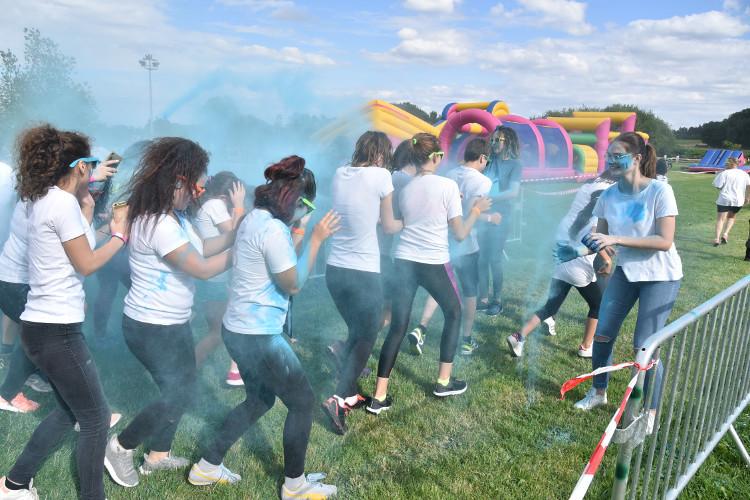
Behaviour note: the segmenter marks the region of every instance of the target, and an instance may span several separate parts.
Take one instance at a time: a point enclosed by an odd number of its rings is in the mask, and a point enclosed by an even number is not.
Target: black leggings
[[[19,393],[28,377],[36,371],[37,367],[30,359],[23,348],[19,345],[12,353],[10,359],[8,373],[0,389],[0,397],[9,402]],[[15,323],[20,323],[20,316],[24,310],[27,299],[27,295],[30,289],[29,285],[21,283],[12,283],[0,281],[0,310]]]
[[[288,409],[283,434],[284,462],[284,473],[286,477],[296,478],[304,474],[305,459],[312,423],[315,404],[315,394],[298,359],[282,335],[250,335],[231,332],[222,326],[222,338],[231,357],[237,363],[246,391],[246,400],[234,408],[227,417],[217,435],[205,451],[203,458],[211,464],[219,465],[230,447],[261,417],[273,406],[277,395]]]
[[[173,325],[159,325],[140,322],[123,315],[122,326],[124,337],[128,348],[150,373],[161,392],[162,397],[144,408],[118,437],[119,444],[127,449],[133,449],[143,442],[147,437],[151,436],[150,448],[154,452],[169,452],[181,417],[191,407],[195,397],[197,382],[197,370],[195,360],[195,348],[191,329],[189,323]]]
[[[461,304],[452,270],[449,263],[441,264],[427,264],[395,258],[394,265],[396,285],[392,299],[392,316],[391,325],[381,351],[377,376],[381,378],[389,378],[399,350],[407,331],[414,299],[420,285],[436,300],[444,315],[444,326],[441,339],[440,362],[453,363],[461,321]]]
[[[556,314],[564,301],[573,285],[561,280],[553,279],[551,285],[547,301],[545,305],[535,313],[540,320],[544,320]],[[587,303],[589,307],[588,318],[598,319],[600,306],[602,299],[602,292],[599,286],[596,282],[592,282],[584,287],[575,287],[579,293]]]
[[[379,273],[361,271],[328,265],[326,269],[326,283],[337,309],[348,327],[348,337],[342,353],[342,369],[339,375],[339,383],[335,393],[339,397],[346,398],[356,395],[358,391],[357,380],[371,353],[378,335],[384,301]]]

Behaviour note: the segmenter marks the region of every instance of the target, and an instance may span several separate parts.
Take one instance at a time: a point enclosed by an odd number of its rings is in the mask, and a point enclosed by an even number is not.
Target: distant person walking
[[[734,223],[736,215],[740,210],[750,199],[750,176],[745,171],[738,169],[740,159],[732,157],[726,161],[724,171],[718,173],[712,183],[720,192],[717,202],[717,217],[713,247],[728,243],[729,233]],[[725,222],[727,227],[724,229]]]

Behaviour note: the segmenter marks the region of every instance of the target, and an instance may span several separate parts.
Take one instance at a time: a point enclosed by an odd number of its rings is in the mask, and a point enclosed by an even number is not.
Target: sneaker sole
[[[583,354],[579,352],[578,355],[578,357],[588,359],[592,357],[592,354],[590,353]]]
[[[489,310],[485,311],[485,315],[490,317],[494,317],[500,315],[502,312],[502,308],[501,310],[495,313],[490,313]]]
[[[414,335],[410,332],[408,340],[409,340],[409,344],[408,349],[412,354],[417,355],[422,355],[422,348],[419,344],[419,339]]]
[[[506,339],[506,342],[511,352],[511,354],[515,357],[520,357],[520,355],[516,353],[512,344],[510,340]]]
[[[334,414],[329,406],[323,403],[322,406],[326,412],[329,417],[332,424],[337,433],[341,435],[345,434],[348,430],[345,425],[341,424],[337,415]]]
[[[236,387],[239,386],[244,386],[244,382],[241,380],[237,381],[231,380],[226,380],[226,384],[230,386]]]
[[[189,483],[196,486],[202,486],[222,484],[234,484],[225,479],[218,480],[208,479],[204,481],[197,481],[190,477],[188,479]]]
[[[133,484],[129,484],[120,479],[114,471],[114,467],[105,455],[104,461],[104,465],[113,481],[122,486],[128,488],[137,486],[140,483],[137,481]]]
[[[433,394],[438,397],[444,397],[458,395],[463,393],[467,391],[468,387],[468,385],[466,385],[463,389],[459,390],[446,391],[438,393],[437,390],[433,391]]]
[[[17,408],[8,403],[0,403],[0,410],[3,410],[11,412],[16,412],[25,413]]]
[[[377,409],[373,409],[368,406],[367,405],[366,410],[366,411],[372,414],[377,415],[378,415],[383,411],[390,409],[390,406],[380,407],[382,408]]]

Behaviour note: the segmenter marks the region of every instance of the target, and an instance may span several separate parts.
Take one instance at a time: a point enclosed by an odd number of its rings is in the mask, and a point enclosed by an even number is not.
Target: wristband
[[[490,214],[487,214],[487,221],[488,223],[492,221],[492,218]]]
[[[617,245],[619,246],[621,243],[621,238],[619,235],[618,238]]]
[[[234,213],[242,213],[244,212],[244,208],[242,207],[236,207],[233,209]]]
[[[479,210],[475,205],[471,210],[474,211],[474,209],[477,213],[479,217],[481,214],[480,208]]]
[[[118,238],[122,240],[124,244],[127,244],[127,237],[125,237],[122,233],[114,232],[112,234],[111,232],[111,237],[114,237]]]
[[[611,264],[611,260],[606,260],[602,259],[604,264],[607,265]]]
[[[293,226],[291,226],[290,229],[290,231],[296,234],[303,235],[306,233],[305,229],[300,229]]]

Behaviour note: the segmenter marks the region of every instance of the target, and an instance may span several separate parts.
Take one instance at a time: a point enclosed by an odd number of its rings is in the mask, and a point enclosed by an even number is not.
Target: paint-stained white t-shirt
[[[76,270],[64,249],[63,243],[85,235],[91,249],[95,249],[95,237],[92,229],[82,212],[77,197],[53,185],[44,196],[28,205],[28,230],[29,292],[25,309],[19,318],[25,321],[42,323],[63,324],[78,323],[84,321],[84,308],[85,296],[82,284],[85,277]]]
[[[27,202],[19,200],[14,208],[10,226],[10,233],[0,255],[0,280],[10,283],[19,283],[28,284],[29,280],[28,257],[28,217]]]
[[[223,325],[230,331],[241,334],[268,335],[281,333],[286,318],[289,296],[275,281],[273,275],[289,270],[297,265],[297,258],[291,238],[290,230],[283,222],[275,218],[267,210],[256,208],[243,220],[238,229],[233,258],[234,267],[232,275],[231,288],[227,309],[223,318]]]
[[[737,207],[743,206],[746,195],[747,186],[750,185],[750,176],[745,171],[735,168],[722,171],[717,173],[713,181],[713,185],[721,190],[716,203],[719,205]]]
[[[225,203],[220,199],[214,198],[203,203],[193,220],[194,225],[197,232],[204,240],[221,235],[218,225],[232,219],[228,211]],[[227,271],[206,280],[212,282],[226,282],[229,278],[230,271]]]
[[[200,242],[187,219],[178,215],[179,221],[165,213],[158,216],[137,218],[132,224],[129,242],[129,257],[132,285],[125,299],[124,314],[137,321],[153,324],[164,325],[183,324],[189,320],[195,291],[194,278],[169,262],[163,257],[189,242],[194,247]],[[202,245],[194,250],[202,254]]]
[[[468,214],[472,209],[476,197],[484,197],[488,195],[492,186],[492,181],[480,172],[474,169],[464,166],[459,166],[445,173],[445,177],[455,181],[458,186],[460,194],[462,198],[462,206],[463,214]],[[450,237],[450,254],[454,257],[471,254],[479,251],[476,232],[476,225],[481,222],[477,221],[468,236],[461,242],[457,242],[454,238]]]
[[[333,266],[369,272],[380,272],[380,256],[376,228],[380,214],[381,200],[394,191],[391,176],[387,169],[373,166],[363,167],[355,167],[348,165],[337,169],[332,180],[332,208],[341,218],[340,223],[341,229],[334,233],[331,240],[331,250],[326,263]]]
[[[432,174],[416,177],[404,187],[400,195],[400,209],[403,216],[404,228],[394,252],[394,258],[429,264],[444,264],[450,261],[449,244],[449,231],[448,220],[462,216],[462,210],[459,190],[456,181]]]
[[[656,219],[679,215],[672,187],[668,184],[652,180],[644,190],[634,195],[623,194],[620,190],[618,184],[614,184],[601,195],[594,209],[594,215],[607,221],[609,234],[639,238],[656,235]],[[674,281],[683,277],[681,260],[673,243],[668,251],[632,248],[622,246],[618,247],[617,264],[623,271],[629,281]]]

